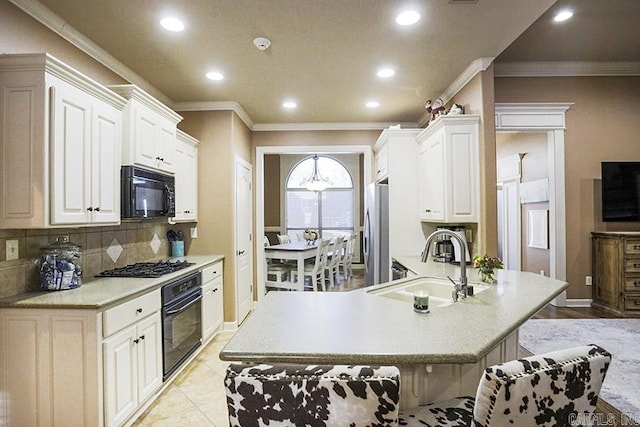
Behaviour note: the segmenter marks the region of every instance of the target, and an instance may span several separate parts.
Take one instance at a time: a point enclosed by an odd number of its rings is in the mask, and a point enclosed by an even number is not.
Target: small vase
[[[481,271],[481,282],[489,284],[493,284],[497,282],[496,281],[493,275],[494,275],[494,273],[492,269],[491,271],[487,271],[485,272]]]

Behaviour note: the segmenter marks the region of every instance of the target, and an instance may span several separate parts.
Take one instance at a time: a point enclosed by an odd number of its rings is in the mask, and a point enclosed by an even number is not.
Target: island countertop
[[[414,279],[405,279],[349,292],[269,292],[220,353],[221,359],[234,361],[351,364],[446,364],[475,363],[567,287],[567,283],[532,273],[498,270],[496,276],[498,282],[482,292],[445,307],[434,307],[428,315],[414,312],[411,303],[373,295],[368,292]],[[441,263],[422,263],[418,257],[396,257],[395,259],[422,277],[459,277],[459,267]],[[478,271],[467,267],[469,282],[478,282]]]
[[[56,291],[49,291],[29,292],[0,299],[0,308],[33,308],[74,309],[104,309],[160,287],[165,284],[177,278],[199,270],[224,258],[222,255],[197,255],[175,258],[169,258],[170,261],[179,261],[185,260],[194,264],[181,270],[155,278],[137,278],[119,277],[97,278],[75,289]]]

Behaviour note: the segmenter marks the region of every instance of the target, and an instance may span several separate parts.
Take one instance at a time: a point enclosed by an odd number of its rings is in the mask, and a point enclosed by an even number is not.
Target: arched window
[[[302,181],[307,178],[313,173],[314,164],[313,155],[299,162],[292,168],[286,181],[286,226],[288,234],[301,234],[306,229],[319,229],[321,238],[330,238],[341,235],[348,236],[354,232],[354,186],[352,176],[344,165],[336,159],[326,156],[318,156],[318,169],[323,177],[328,179],[331,183],[324,191],[309,191],[301,185]]]

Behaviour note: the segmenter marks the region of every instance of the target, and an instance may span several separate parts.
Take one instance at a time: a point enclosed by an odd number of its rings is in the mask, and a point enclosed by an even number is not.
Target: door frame
[[[240,315],[239,280],[239,266],[240,264],[237,259],[239,251],[237,243],[238,231],[238,215],[234,215],[234,223],[233,244],[234,248],[233,253],[235,258],[234,260],[235,292],[236,308],[235,306],[236,322],[238,327],[243,319],[239,319]],[[248,169],[250,178],[250,181],[253,174],[253,166],[248,162],[238,156],[235,156],[234,167],[234,189],[233,193],[234,205],[234,209],[237,213],[238,205],[237,188],[238,178],[238,168],[240,167]],[[250,256],[249,267],[251,269],[250,276],[252,281],[254,276],[253,271],[255,263],[252,254],[254,253],[250,250],[252,242],[256,240],[253,234],[250,237],[249,252],[248,256]],[[253,197],[250,197],[249,202],[249,216],[251,219],[253,208],[251,205],[253,201]],[[251,300],[254,301],[253,295],[255,286],[252,282],[251,290]],[[252,232],[252,224],[250,224],[248,229]]]
[[[571,103],[495,103],[495,120],[496,132],[546,132],[547,141],[549,180],[549,205],[550,215],[549,228],[550,264],[550,278],[566,281],[566,233],[565,194],[565,153],[564,134],[566,129],[565,112],[575,104]],[[553,300],[552,304],[556,306],[566,306],[566,290]]]
[[[337,153],[342,154],[364,154],[364,160],[363,183],[366,188],[366,184],[372,182],[372,159],[373,145],[326,145],[310,146],[264,146],[256,147],[255,172],[255,189],[254,193],[255,205],[255,236],[263,236],[265,231],[264,218],[264,156],[271,154],[333,154]],[[256,303],[259,303],[265,294],[265,267],[263,262],[254,262],[256,270],[257,284],[257,296]],[[264,259],[264,245],[262,237],[254,239],[254,252],[256,255],[255,260],[260,260]]]

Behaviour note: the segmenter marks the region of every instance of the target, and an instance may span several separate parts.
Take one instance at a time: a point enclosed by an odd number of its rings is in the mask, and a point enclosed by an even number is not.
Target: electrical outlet
[[[592,286],[592,276],[586,276],[585,283],[586,286]]]
[[[7,240],[6,243],[6,261],[16,260],[19,259],[19,241],[17,240]]]
[[[190,228],[190,237],[193,239],[197,238],[197,227],[194,227]]]

